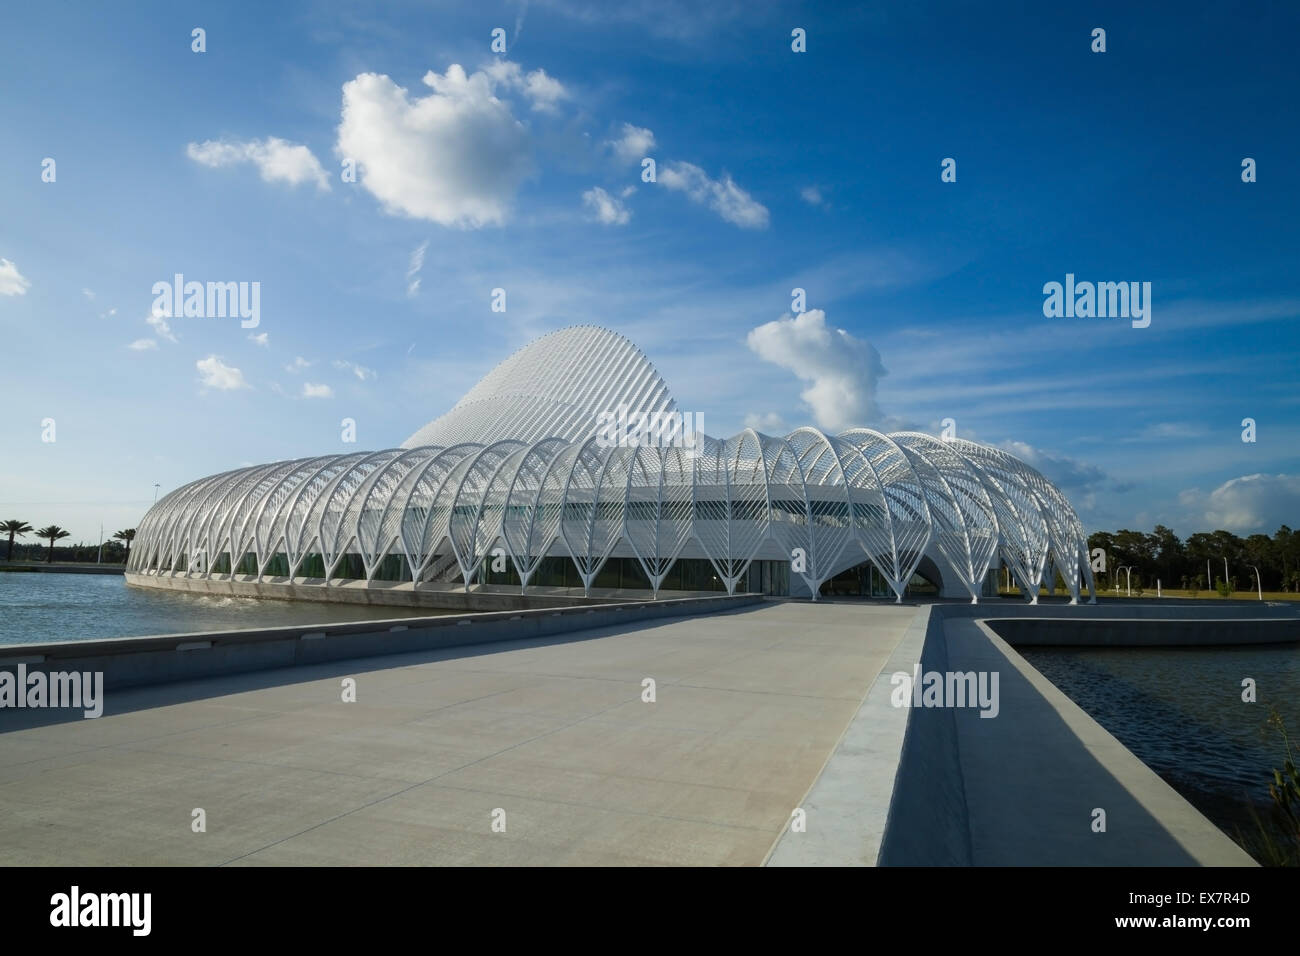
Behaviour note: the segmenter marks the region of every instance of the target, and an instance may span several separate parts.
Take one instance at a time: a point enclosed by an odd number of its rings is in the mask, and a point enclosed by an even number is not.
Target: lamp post
[[[1254,570],[1257,581],[1257,587],[1258,599],[1262,602],[1262,583],[1259,571],[1257,567],[1248,565],[1250,567]]]
[[[154,483],[155,493],[154,500],[154,504],[156,505],[160,483]]]
[[[1131,574],[1132,566],[1119,566],[1116,570],[1126,570],[1126,586],[1127,594],[1126,596],[1131,597]]]
[[[1225,571],[1224,576],[1224,582],[1227,586],[1229,579],[1229,575],[1228,564],[1226,556],[1224,554],[1223,559]]]

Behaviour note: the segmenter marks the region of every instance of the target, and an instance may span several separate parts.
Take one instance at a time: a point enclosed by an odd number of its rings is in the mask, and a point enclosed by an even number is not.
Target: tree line
[[[4,560],[42,560],[52,564],[56,557],[62,562],[94,562],[99,558],[100,546],[81,543],[56,549],[55,543],[71,535],[57,524],[35,529],[25,521],[17,519],[0,521],[0,537],[7,536],[8,546]],[[103,545],[103,558],[105,563],[125,563],[129,557],[130,544],[136,533],[135,528],[116,531]],[[16,539],[30,535],[49,545],[17,543]]]
[[[1093,533],[1088,540],[1096,568],[1096,548],[1105,552],[1105,572],[1093,571],[1100,588],[1126,587],[1129,572],[1120,569],[1130,566],[1133,585],[1154,588],[1158,579],[1164,589],[1205,590],[1225,587],[1231,591],[1255,591],[1257,587],[1254,568],[1258,568],[1262,591],[1300,591],[1300,534],[1283,524],[1273,536],[1257,533],[1244,538],[1224,530],[1192,534],[1184,541],[1164,525],[1157,525],[1152,533],[1126,530]]]

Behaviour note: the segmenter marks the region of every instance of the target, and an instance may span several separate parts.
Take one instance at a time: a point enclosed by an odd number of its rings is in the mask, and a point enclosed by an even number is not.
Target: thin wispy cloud
[[[8,259],[0,258],[0,295],[13,296],[24,295],[31,286],[30,281],[20,273],[16,264]]]
[[[693,202],[707,206],[728,222],[745,229],[763,229],[768,226],[770,217],[767,208],[734,182],[728,173],[718,180],[712,179],[699,167],[687,162],[675,162],[666,165],[658,174],[658,182],[668,189],[682,192]]]
[[[597,222],[607,225],[625,225],[630,221],[631,215],[625,204],[619,199],[612,196],[602,188],[594,187],[582,193],[583,203],[590,216]]]
[[[335,360],[332,364],[335,368],[351,372],[357,379],[363,382],[372,379],[376,376],[376,372],[372,369],[347,360]]]
[[[408,298],[416,295],[420,286],[419,274],[423,266],[425,256],[429,243],[426,239],[411,253],[406,274],[407,286],[406,294]]]

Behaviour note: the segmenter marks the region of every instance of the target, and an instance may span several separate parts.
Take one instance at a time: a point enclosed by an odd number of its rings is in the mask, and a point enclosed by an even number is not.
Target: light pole
[[[159,483],[154,483],[155,493],[154,500],[154,504],[156,505],[159,488],[160,487]]]
[[[1209,592],[1214,590],[1212,580],[1210,560],[1207,557],[1207,567],[1206,588]]]
[[[1228,563],[1225,554],[1223,557],[1225,571],[1224,578],[1224,582],[1226,586],[1229,580],[1229,576]]]
[[[1247,565],[1254,570],[1257,581],[1257,587],[1258,599],[1262,602],[1262,583],[1259,571],[1257,567]]]
[[[1126,570],[1126,582],[1127,596],[1131,598],[1131,574],[1132,566],[1119,566],[1116,570]]]

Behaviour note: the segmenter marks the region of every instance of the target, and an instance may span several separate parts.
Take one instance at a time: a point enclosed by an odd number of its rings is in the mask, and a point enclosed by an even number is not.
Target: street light
[[[160,485],[159,483],[154,483],[155,492],[154,503],[156,505],[158,493]]]
[[[1259,600],[1262,601],[1262,583],[1259,571],[1257,567],[1248,565],[1250,567],[1254,570],[1257,581],[1257,591],[1259,596]]]
[[[1132,566],[1119,566],[1116,570],[1126,570],[1126,580],[1127,596],[1131,598],[1131,574]]]

